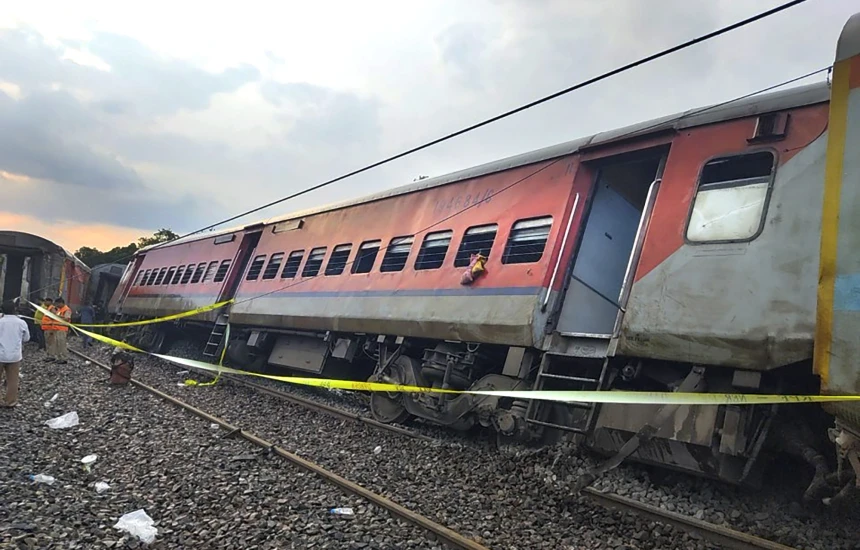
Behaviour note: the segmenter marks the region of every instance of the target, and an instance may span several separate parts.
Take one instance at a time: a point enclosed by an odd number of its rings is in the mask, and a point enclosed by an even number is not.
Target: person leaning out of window
[[[16,315],[17,309],[15,303],[9,302],[2,305],[2,315],[0,315],[0,376],[5,380],[5,396],[3,407],[8,408],[15,407],[17,403],[20,368],[23,358],[23,344],[31,338],[26,322]]]

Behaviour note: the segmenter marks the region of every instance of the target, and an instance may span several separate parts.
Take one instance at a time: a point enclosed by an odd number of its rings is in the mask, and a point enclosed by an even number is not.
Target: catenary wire
[[[759,90],[713,105],[688,112],[687,116],[696,115],[721,108],[725,106],[775,89],[810,77],[829,70],[831,65],[805,74]],[[536,170],[504,187],[498,191],[491,194],[486,198],[491,199],[504,192],[526,181],[567,157],[560,157],[553,160]],[[233,305],[245,303],[289,289],[314,279],[317,275],[300,279],[282,287],[254,296],[244,299],[235,301]],[[426,233],[444,222],[456,217],[485,202],[482,200],[459,210],[415,232],[413,237]],[[616,139],[623,139],[635,135],[642,134],[663,124],[658,122],[651,125],[620,136]],[[358,260],[358,253],[354,259],[345,263],[344,271]],[[391,241],[389,244],[378,249],[377,255],[384,252],[391,246]],[[321,264],[319,273],[324,272]],[[279,270],[287,267],[285,263]]]
[[[632,69],[680,51],[774,15],[803,3],[808,0],[792,0],[776,7],[674,46],[601,74],[525,104],[407,150],[339,176],[209,225],[181,236],[173,240],[179,240],[208,230],[317,190],[413,154],[514,115]],[[169,244],[171,241],[157,244],[153,248]]]
[[[831,69],[832,64],[804,74],[758,90],[712,105],[688,112],[685,116],[692,116],[715,110],[739,101],[800,81]],[[294,281],[287,285],[256,296],[235,302],[235,304],[247,302],[286,290],[315,278],[315,276]],[[503,188],[487,197],[491,198],[525,181],[554,164],[553,162]],[[416,236],[430,230],[439,224],[465,212],[477,205],[473,204],[452,214],[441,220],[416,232]],[[652,125],[636,129],[635,134],[642,134],[663,124],[662,122],[657,122]],[[379,248],[377,254],[386,251],[390,244]],[[633,135],[633,132],[619,136],[617,139],[622,139]],[[356,260],[346,262],[344,269],[352,265]],[[130,280],[128,284],[132,284],[135,280]]]
[[[410,155],[514,115],[575,91],[656,60],[772,16],[803,3],[808,0],[793,0],[755,15],[637,60],[578,83],[538,99],[479,122],[394,155],[289,195],[222,220],[165,242],[154,245],[148,250],[154,250],[205,231],[328,186]],[[30,292],[33,294],[57,286],[52,284]],[[132,258],[136,254],[131,254],[115,261],[115,263]]]

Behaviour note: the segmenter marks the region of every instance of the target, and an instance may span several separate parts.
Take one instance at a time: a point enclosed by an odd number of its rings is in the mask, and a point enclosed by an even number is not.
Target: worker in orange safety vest
[[[67,345],[68,325],[55,320],[46,315],[42,321],[42,330],[45,331],[48,362],[56,362],[60,364],[66,364],[68,361],[68,350]],[[63,298],[60,297],[54,300],[54,305],[48,308],[49,311],[66,322],[70,322],[72,313],[70,308],[66,305]]]

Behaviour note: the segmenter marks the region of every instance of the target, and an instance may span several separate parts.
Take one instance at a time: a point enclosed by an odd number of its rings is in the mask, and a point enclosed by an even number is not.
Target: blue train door
[[[638,259],[638,248],[637,237],[641,223],[650,215],[658,175],[662,168],[664,154],[642,158],[606,162],[599,165],[585,224],[572,266],[555,330],[563,336],[577,336],[595,338],[611,338],[625,300],[625,287]]]

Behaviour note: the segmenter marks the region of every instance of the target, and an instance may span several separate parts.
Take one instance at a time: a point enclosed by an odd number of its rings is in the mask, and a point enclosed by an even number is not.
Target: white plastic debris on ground
[[[46,421],[45,424],[52,429],[61,429],[70,428],[79,425],[79,420],[76,410]]]
[[[51,476],[42,474],[33,475],[29,476],[31,480],[37,483],[45,483],[51,486],[55,482],[55,478]]]
[[[49,400],[44,403],[44,407],[46,408],[50,408],[56,400],[58,397],[58,393],[55,393]]]
[[[100,482],[95,482],[94,487],[97,493],[100,494],[110,489],[110,485],[108,483],[100,481]]]
[[[157,534],[157,530],[154,526],[154,520],[148,516],[143,509],[140,509],[123,515],[115,525],[114,528],[124,531],[137,538],[147,544],[153,543]]]
[[[82,458],[81,461],[83,463],[85,471],[89,472],[93,463],[95,463],[98,457],[94,454],[90,454]]]

